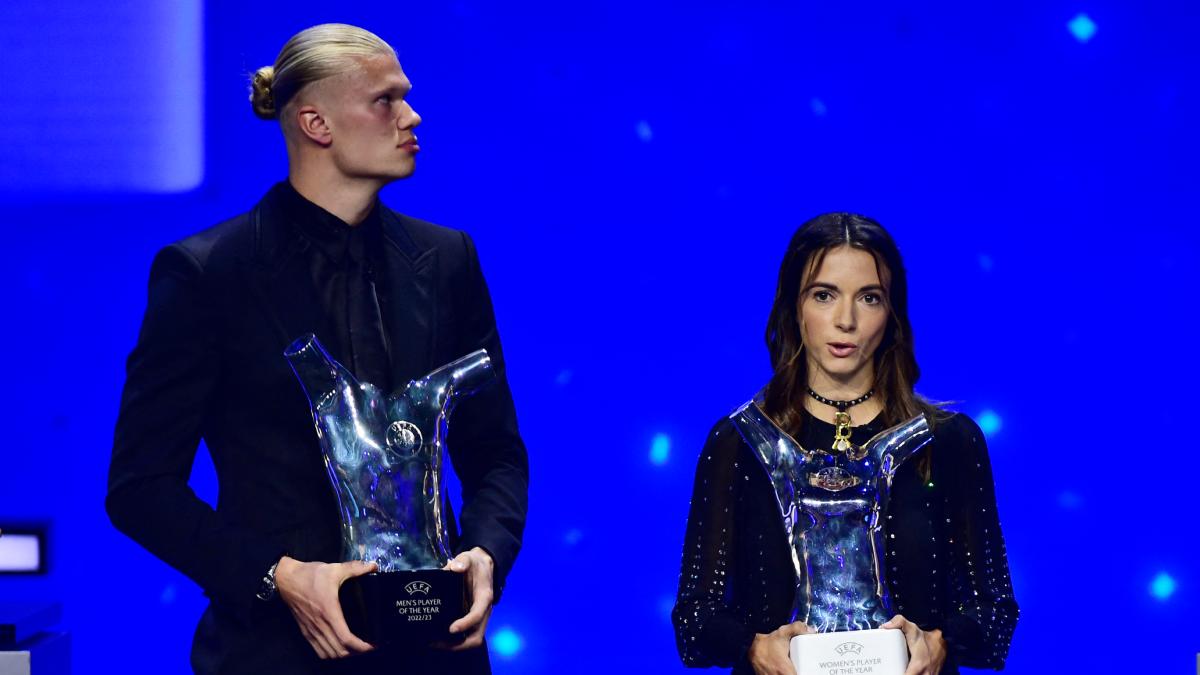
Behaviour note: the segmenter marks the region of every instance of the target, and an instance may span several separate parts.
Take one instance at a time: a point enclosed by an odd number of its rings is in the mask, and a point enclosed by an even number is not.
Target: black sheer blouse
[[[933,444],[898,468],[885,525],[886,577],[896,611],[925,630],[941,629],[947,644],[947,661],[942,673],[958,673],[958,666],[1002,669],[1018,615],[1009,577],[1006,554],[995,502],[992,473],[982,432],[968,416],[956,414],[935,424]],[[794,595],[795,574],[777,505],[766,472],[728,419],[722,419],[712,430],[699,458],[684,545],[680,582],[673,616],[678,650],[684,663],[692,667],[733,666],[735,673],[752,673],[747,654],[755,633],[770,633],[789,621]],[[797,441],[809,448],[830,447],[835,427],[806,414],[804,431]],[[861,445],[884,427],[879,419],[852,429],[851,441]],[[929,480],[923,478],[921,465],[929,465]]]

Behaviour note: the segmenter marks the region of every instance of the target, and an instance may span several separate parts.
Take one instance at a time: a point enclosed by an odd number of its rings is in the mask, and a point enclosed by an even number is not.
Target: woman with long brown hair
[[[884,605],[895,609],[895,615],[874,627],[901,629],[910,656],[907,675],[958,673],[958,666],[1002,669],[1018,614],[1011,588],[986,447],[981,431],[967,416],[942,410],[913,392],[919,376],[908,313],[906,276],[900,253],[890,235],[875,221],[855,214],[831,213],[810,220],[795,233],[784,258],[766,335],[773,371],[771,380],[750,405],[796,446],[846,458],[882,431],[923,415],[933,440],[895,470],[883,523],[880,581],[886,578]],[[686,666],[733,666],[734,673],[795,674],[787,653],[792,636],[845,627],[811,626],[798,619],[795,591],[799,583],[795,557],[780,521],[780,506],[769,475],[735,423],[725,417],[713,429],[699,459],[685,540],[680,585],[673,615],[679,652]]]

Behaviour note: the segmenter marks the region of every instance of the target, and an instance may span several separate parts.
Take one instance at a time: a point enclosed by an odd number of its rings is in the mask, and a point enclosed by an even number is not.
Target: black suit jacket
[[[116,527],[198,583],[212,600],[193,642],[193,666],[200,672],[302,671],[315,666],[314,656],[282,602],[266,603],[254,597],[265,571],[285,553],[302,561],[336,561],[340,553],[338,509],[321,456],[307,401],[282,352],[293,339],[311,331],[327,345],[337,345],[332,318],[324,315],[303,251],[309,245],[284,216],[277,186],[252,211],[162,249],[152,263],[147,307],[137,344],[130,355],[116,428],[106,507]],[[528,461],[518,430],[490,300],[471,239],[465,234],[383,209],[384,264],[376,283],[386,285],[388,304],[382,308],[392,361],[392,382],[402,384],[477,348],[489,351],[499,382],[458,405],[447,445],[462,487],[461,533],[451,533],[456,551],[480,545],[494,557],[497,598],[520,547],[527,503]],[[199,441],[204,439],[216,468],[220,495],[215,510],[194,495],[187,483]]]

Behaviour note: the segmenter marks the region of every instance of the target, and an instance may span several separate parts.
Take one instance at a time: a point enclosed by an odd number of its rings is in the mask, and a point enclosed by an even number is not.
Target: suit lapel
[[[439,261],[436,248],[422,249],[412,238],[403,223],[403,217],[384,208],[383,269],[377,271],[384,324],[386,329],[393,387],[399,388],[434,369],[437,322],[437,277]],[[297,338],[313,332],[328,348],[336,344],[330,331],[331,322],[325,314],[305,256],[303,238],[290,232],[269,195],[256,206],[251,215],[255,234],[255,254],[249,270],[250,289],[279,342],[280,353]]]
[[[329,322],[323,311],[305,256],[300,254],[305,244],[300,236],[289,236],[278,214],[265,199],[257,205],[252,213],[256,250],[250,270],[250,290],[257,300],[281,346],[281,351],[296,339],[309,333],[314,333],[327,345],[331,345],[328,332]]]
[[[402,388],[411,380],[421,377],[433,369],[434,349],[437,325],[436,306],[438,257],[436,248],[421,250],[405,229],[401,217],[386,209],[383,216],[384,229],[384,280],[386,291],[383,309],[391,359],[393,388]]]

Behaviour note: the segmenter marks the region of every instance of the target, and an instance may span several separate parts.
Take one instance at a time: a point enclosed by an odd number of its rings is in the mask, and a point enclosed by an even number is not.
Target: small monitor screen
[[[0,530],[0,573],[31,574],[38,574],[45,571],[44,550],[44,533],[23,531],[17,532],[6,530]]]

